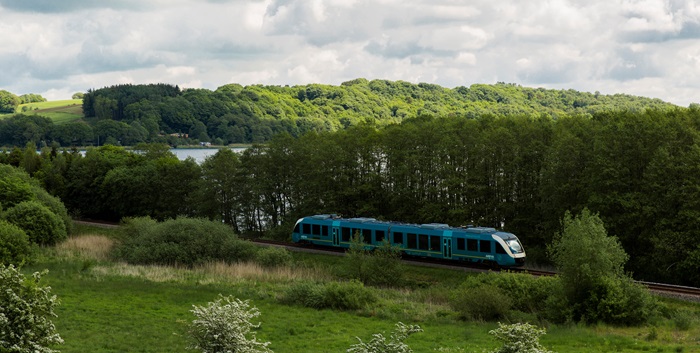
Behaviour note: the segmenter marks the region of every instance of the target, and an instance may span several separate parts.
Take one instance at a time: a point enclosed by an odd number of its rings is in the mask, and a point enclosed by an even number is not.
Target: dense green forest
[[[255,145],[239,155],[225,148],[200,165],[191,160],[180,161],[162,145],[143,145],[135,153],[110,145],[88,150],[86,154],[46,148],[37,156],[34,145],[0,154],[0,162],[24,167],[53,194],[59,196],[76,216],[116,220],[129,216],[149,215],[161,220],[179,215],[203,216],[224,221],[240,233],[263,234],[286,239],[296,218],[317,213],[332,213],[420,223],[433,222],[495,226],[517,234],[524,243],[530,261],[546,262],[544,250],[559,229],[566,210],[576,214],[585,208],[599,214],[610,234],[617,236],[631,258],[626,269],[642,279],[699,286],[700,246],[696,239],[700,221],[700,111],[695,106],[672,110],[618,111],[553,118],[541,115],[432,117],[424,116],[381,127],[368,123],[333,132],[309,132],[298,137],[282,133],[263,145]]]
[[[406,119],[420,116],[476,118],[487,114],[497,116],[542,116],[555,119],[565,116],[580,115],[590,117],[596,114],[614,111],[640,112],[647,109],[670,110],[679,108],[662,100],[623,95],[606,95],[568,90],[556,90],[523,87],[512,84],[500,83],[492,85],[479,84],[451,89],[432,84],[414,84],[398,81],[356,79],[337,86],[314,84],[290,87],[228,84],[213,91],[204,89],[185,89],[165,84],[137,85],[120,85],[87,91],[82,97],[85,120],[63,124],[53,124],[50,120],[35,116],[17,115],[0,121],[0,146],[23,146],[30,141],[51,145],[53,141],[61,146],[78,146],[112,144],[128,146],[143,142],[167,143],[171,145],[194,144],[205,141],[218,145],[237,143],[260,143],[268,141],[276,134],[285,133],[298,137],[310,131],[321,132],[336,131],[366,123],[382,126],[399,123]]]

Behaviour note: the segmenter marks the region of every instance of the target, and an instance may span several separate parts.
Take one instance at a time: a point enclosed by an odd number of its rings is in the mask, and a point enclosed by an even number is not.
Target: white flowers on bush
[[[190,334],[195,342],[190,348],[199,350],[204,353],[273,353],[267,346],[271,342],[258,342],[255,336],[255,332],[251,332],[251,329],[258,328],[259,324],[252,324],[250,320],[261,314],[255,306],[251,308],[249,302],[235,298],[223,297],[205,306],[193,305],[192,313],[197,317],[190,325]]]
[[[409,353],[413,352],[411,348],[403,342],[408,336],[414,333],[424,331],[417,325],[406,325],[400,322],[396,324],[396,328],[390,337],[389,341],[381,334],[374,334],[369,342],[365,343],[358,336],[357,338],[359,342],[346,351],[349,353]]]
[[[31,279],[27,279],[14,265],[7,266],[0,264],[0,352],[27,353],[50,353],[59,352],[47,346],[64,343],[57,332],[50,318],[58,316],[54,313],[54,307],[58,305],[57,296],[51,296],[51,287],[43,287],[39,285],[42,274],[47,273],[34,273]]]
[[[504,342],[504,345],[498,349],[491,352],[493,353],[554,353],[541,346],[539,342],[539,337],[545,334],[545,330],[539,329],[535,326],[527,323],[518,323],[510,325],[499,323],[499,328],[488,332],[499,340]]]

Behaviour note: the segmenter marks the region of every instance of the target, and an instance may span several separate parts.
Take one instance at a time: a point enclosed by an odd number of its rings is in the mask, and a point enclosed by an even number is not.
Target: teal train
[[[506,268],[511,267],[524,266],[526,254],[518,238],[513,234],[486,227],[452,227],[446,224],[437,223],[421,224],[411,224],[377,220],[373,218],[344,218],[331,214],[323,214],[301,218],[296,222],[292,235],[293,242],[345,248],[349,248],[353,234],[361,234],[364,243],[370,248],[381,245],[385,240],[398,247],[406,254],[411,256],[435,258],[478,263]]]

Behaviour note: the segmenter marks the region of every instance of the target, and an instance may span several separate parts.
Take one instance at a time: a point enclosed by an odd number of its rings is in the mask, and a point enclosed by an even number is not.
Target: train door
[[[336,221],[334,221],[332,227],[332,241],[334,246],[339,246],[340,244],[340,230],[339,225],[340,227],[340,222]]]
[[[452,231],[446,231],[442,239],[443,239],[443,258],[450,259],[452,258]]]

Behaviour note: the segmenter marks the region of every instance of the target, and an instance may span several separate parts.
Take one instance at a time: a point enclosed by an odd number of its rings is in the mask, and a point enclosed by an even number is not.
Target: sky
[[[119,84],[171,83],[184,88],[214,89],[226,84],[300,85],[314,83],[337,85],[356,78],[397,80],[433,83],[449,88],[501,82],[555,89],[570,89],[607,94],[623,93],[660,99],[683,106],[700,102],[700,4],[693,0],[293,0],[0,0],[0,88],[16,94],[37,93],[50,100],[69,99],[73,93]]]

